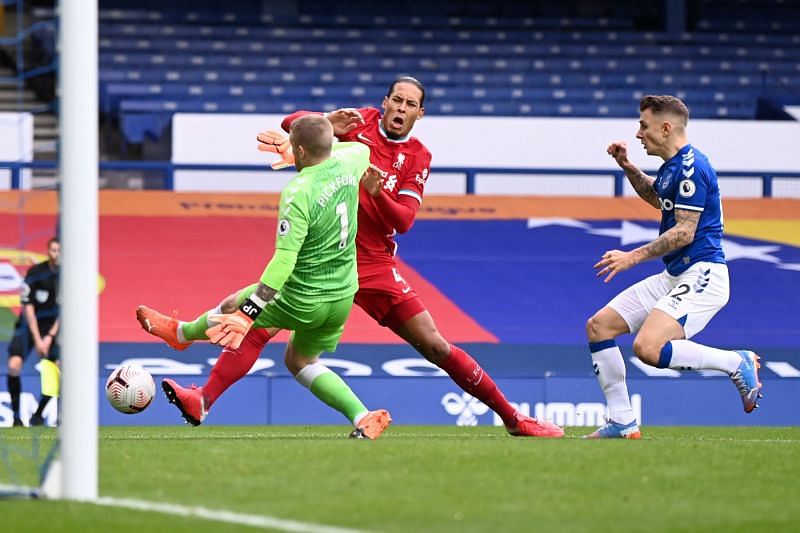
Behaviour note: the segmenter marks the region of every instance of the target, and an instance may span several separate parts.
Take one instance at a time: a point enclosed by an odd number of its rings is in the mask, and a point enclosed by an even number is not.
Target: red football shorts
[[[395,262],[371,263],[363,263],[358,263],[359,289],[355,296],[354,303],[359,306],[382,326],[393,329],[401,325],[411,318],[426,310],[425,306],[415,292],[399,273]]]

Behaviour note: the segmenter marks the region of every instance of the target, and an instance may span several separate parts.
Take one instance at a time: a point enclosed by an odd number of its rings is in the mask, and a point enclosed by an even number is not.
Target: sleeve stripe
[[[412,197],[418,200],[419,203],[422,204],[422,196],[420,195],[416,192],[412,190],[407,189],[403,189],[398,192],[398,195],[407,195]]]
[[[704,211],[704,207],[695,206],[680,204],[676,204],[675,203],[674,208],[700,212]]]

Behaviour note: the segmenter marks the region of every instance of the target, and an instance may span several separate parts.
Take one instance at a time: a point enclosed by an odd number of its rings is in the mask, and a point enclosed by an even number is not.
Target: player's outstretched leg
[[[512,428],[507,426],[506,427],[507,432],[513,436],[526,436],[550,438],[559,438],[564,436],[564,430],[559,426],[548,421],[544,421],[528,416],[522,414],[518,412],[516,415],[516,426]]]
[[[742,400],[744,411],[748,414],[758,407],[758,399],[762,397],[761,391],[762,385],[759,381],[758,374],[758,370],[761,366],[759,361],[760,357],[752,351],[738,350],[737,353],[741,356],[742,361],[737,369],[731,375],[731,379],[739,391]]]
[[[610,419],[608,419],[606,424],[596,430],[592,433],[583,437],[589,439],[613,438],[634,439],[641,439],[641,433],[637,424],[636,420],[626,424],[617,423]]]
[[[391,424],[392,420],[388,411],[384,409],[370,411],[355,423],[355,429],[350,433],[350,438],[357,438],[373,440],[377,439],[387,427]]]
[[[314,362],[306,365],[299,370],[293,370],[292,362],[302,356],[287,356],[287,367],[294,372],[296,381],[311,391],[317,398],[343,415],[352,423],[355,429],[349,436],[353,438],[365,438],[373,440],[378,438],[391,422],[391,418],[387,410],[369,411],[343,379],[320,362]],[[286,348],[294,353],[291,344]]]
[[[269,330],[262,328],[252,328],[246,335],[238,349],[234,349],[228,346],[223,349],[218,359],[212,368],[208,379],[202,388],[206,404],[205,409],[209,410],[219,397],[232,385],[246,375],[254,365],[266,344],[272,338]]]
[[[162,389],[170,403],[174,404],[180,411],[186,422],[194,426],[200,425],[205,419],[207,415],[206,404],[203,392],[203,388],[192,384],[191,388],[184,388],[179,385],[172,379],[164,379],[162,382]]]
[[[178,321],[175,316],[169,317],[158,312],[141,304],[136,310],[136,317],[142,328],[147,332],[162,339],[171,347],[179,351],[184,350],[190,346],[192,342],[181,342],[178,337]]]
[[[547,421],[541,421],[531,417],[523,415],[509,403],[502,392],[490,376],[484,370],[470,355],[460,348],[454,345],[449,345],[449,355],[439,362],[438,366],[447,372],[454,382],[467,392],[487,405],[501,417],[508,433],[513,436],[548,437],[563,437],[564,433],[560,427]]]

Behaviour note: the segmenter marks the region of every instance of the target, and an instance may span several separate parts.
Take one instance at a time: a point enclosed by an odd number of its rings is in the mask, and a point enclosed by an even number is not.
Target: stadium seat
[[[249,5],[234,4],[222,13],[205,10],[200,0],[195,10],[163,9],[100,9],[100,88],[102,112],[120,116],[164,114],[186,109],[199,112],[260,112],[264,109],[290,110],[296,105],[333,108],[362,102],[378,106],[387,86],[399,73],[417,75],[428,87],[427,113],[564,116],[632,116],[637,98],[644,94],[670,92],[687,97],[694,117],[752,118],[764,77],[796,84],[800,73],[800,40],[797,10],[776,0],[763,0],[782,15],[779,24],[765,23],[754,15],[753,1],[704,0],[698,10],[699,27],[680,35],[636,30],[637,2],[601,16],[575,16],[556,4],[538,6],[540,16],[519,16],[531,7],[504,5],[502,15],[480,5],[461,6],[469,15],[450,17],[447,1],[429,12],[388,17],[368,10],[342,15],[319,5],[317,11],[302,14],[249,12]],[[151,108],[144,104],[161,99],[163,106]]]

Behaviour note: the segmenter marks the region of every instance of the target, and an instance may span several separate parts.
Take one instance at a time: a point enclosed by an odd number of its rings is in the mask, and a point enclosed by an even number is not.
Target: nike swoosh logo
[[[411,288],[409,287],[405,287],[407,288],[402,289],[402,291],[404,294],[408,294],[406,293],[410,292]]]
[[[358,133],[357,136],[358,139],[363,142],[367,144],[375,144],[372,140],[368,138],[361,133]]]

